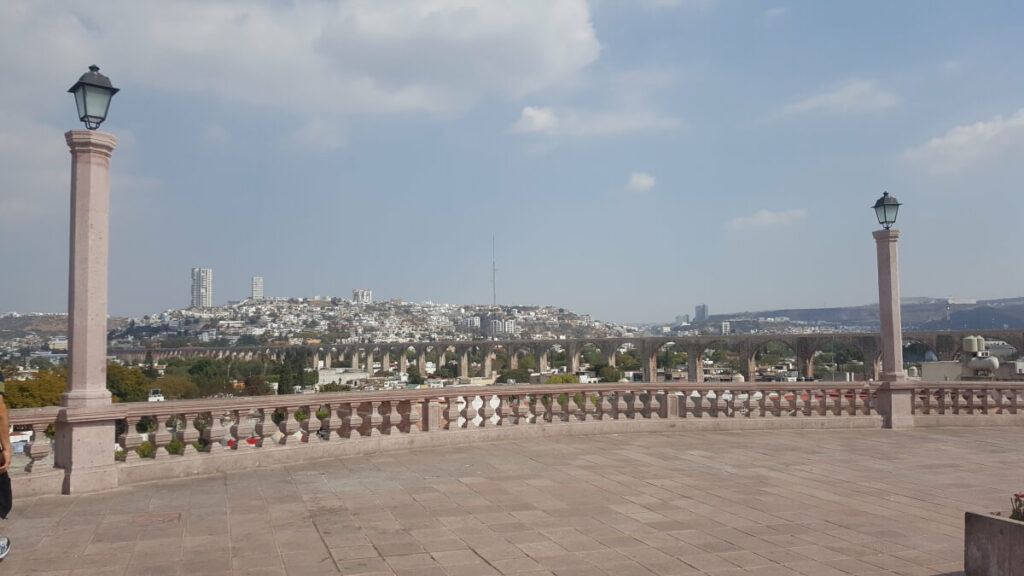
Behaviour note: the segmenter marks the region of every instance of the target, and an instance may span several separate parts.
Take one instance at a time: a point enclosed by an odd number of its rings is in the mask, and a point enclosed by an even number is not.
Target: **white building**
[[[372,290],[366,289],[354,289],[352,292],[352,299],[354,303],[363,304],[371,304],[373,300]]]
[[[731,333],[731,323],[728,321],[722,321],[721,324],[721,331],[722,335],[727,335]]]
[[[264,278],[261,276],[253,276],[251,280],[251,286],[250,299],[256,301],[262,301],[264,298]]]
[[[191,307],[196,308],[208,308],[213,306],[213,270],[210,268],[191,268]]]

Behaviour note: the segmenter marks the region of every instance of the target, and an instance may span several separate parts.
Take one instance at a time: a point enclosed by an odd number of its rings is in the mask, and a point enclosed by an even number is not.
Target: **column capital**
[[[110,157],[117,144],[117,138],[111,134],[103,132],[84,130],[73,130],[65,133],[65,139],[72,153],[83,152],[87,152],[95,153]]]
[[[900,234],[900,230],[896,229],[881,229],[873,232],[872,234],[876,241],[881,242],[885,241],[894,242],[898,241]]]

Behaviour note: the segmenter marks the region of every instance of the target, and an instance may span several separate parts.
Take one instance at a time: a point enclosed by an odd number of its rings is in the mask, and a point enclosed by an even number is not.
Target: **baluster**
[[[154,455],[155,458],[168,457],[170,454],[167,448],[172,439],[172,435],[167,426],[167,422],[168,416],[163,415],[155,417],[157,429],[151,434],[150,441],[155,448]]]
[[[611,392],[599,392],[599,410],[598,417],[601,421],[614,418],[614,411],[615,409],[611,401]]]
[[[305,421],[299,423],[299,427],[302,431],[302,442],[317,442],[319,439],[319,429],[321,429],[322,421],[316,416],[316,412],[320,407],[313,405],[305,406],[306,410],[306,417]]]
[[[372,438],[381,436],[384,432],[383,428],[385,419],[381,411],[382,407],[382,401],[374,401],[369,403],[370,405],[369,422],[369,436]]]
[[[663,405],[668,403],[663,403],[659,397],[660,391],[658,390],[649,390],[648,404],[649,418],[654,419],[660,419],[664,417],[663,411]]]
[[[967,411],[967,413],[972,415],[974,414],[975,396],[975,389],[969,389],[964,391],[967,393],[967,403],[965,407]]]
[[[818,389],[811,391],[816,394],[818,399],[818,416],[824,417],[828,415],[828,404],[830,397],[827,389]]]
[[[394,435],[396,436],[401,434],[402,416],[398,409],[399,404],[398,401],[392,400],[386,403],[388,407],[387,418],[387,422],[384,429],[388,435]]]
[[[516,424],[516,415],[511,403],[511,396],[505,395],[497,396],[499,403],[496,412],[498,416],[498,426],[512,426]]]
[[[955,388],[950,391],[952,399],[952,411],[954,415],[958,415],[960,412],[960,406],[962,398],[961,399],[962,394],[961,389]]]
[[[789,397],[788,401],[789,401],[790,414],[788,415],[795,417],[800,417],[800,400],[798,392],[795,389],[791,390],[786,389],[785,392]]]
[[[447,425],[447,429],[450,431],[455,431],[460,429],[459,420],[460,413],[458,397],[446,397],[445,417]]]
[[[360,403],[352,402],[347,404],[347,412],[344,416],[346,433],[345,437],[350,438],[354,437],[358,438],[369,434],[363,434],[363,418],[359,413]]]
[[[633,419],[644,419],[644,403],[639,392],[634,391],[631,392],[630,413],[630,417]]]
[[[939,388],[936,393],[937,398],[936,399],[936,409],[938,414],[943,415],[946,413],[947,400],[946,395],[946,389],[942,388]]]
[[[183,445],[183,455],[190,456],[198,453],[195,445],[200,437],[201,433],[196,424],[198,413],[189,413],[183,415],[182,429],[178,431],[178,435],[179,439]]]
[[[684,418],[695,417],[696,415],[696,408],[697,402],[695,402],[692,395],[694,391],[684,389],[681,392],[682,395],[680,399],[680,417]]]
[[[614,393],[607,393],[615,395],[615,402],[609,402],[611,405],[611,417],[616,420],[626,418],[626,411],[630,408],[626,404],[626,394],[617,389]]]
[[[493,395],[479,395],[481,405],[479,411],[481,415],[480,427],[489,427],[493,425],[493,421],[492,419],[495,413],[492,403],[495,396]]]
[[[772,405],[771,415],[775,417],[781,417],[783,413],[784,390],[778,389],[780,390],[773,390],[765,393],[774,396],[770,398]]]
[[[25,447],[24,453],[30,458],[24,469],[25,472],[32,473],[36,463],[45,458],[51,451],[49,439],[45,436],[49,423],[43,422],[41,423],[35,423],[31,424],[32,432],[31,440]],[[136,433],[136,442],[138,442],[138,437]],[[136,459],[138,458],[136,453]]]
[[[725,391],[721,390],[718,393],[721,398],[722,406],[722,413],[727,417],[734,417],[736,412],[736,395],[733,391],[729,390],[727,395]]]
[[[532,423],[530,422],[531,416],[531,408],[529,395],[525,394],[519,394],[516,401],[517,423],[521,425]]]
[[[571,392],[567,394],[565,421],[571,423],[577,420],[579,415],[579,408],[575,398],[576,394]]]
[[[932,411],[931,403],[933,391],[928,388],[922,389],[920,398],[921,402],[921,411],[923,414],[930,415]],[[918,398],[918,394],[914,394],[915,399],[914,408],[916,408]]]
[[[262,419],[257,423],[256,430],[260,437],[260,448],[272,448],[278,446],[273,438],[273,434],[278,429],[273,420],[274,409],[270,408],[265,408],[260,411],[262,414]]]
[[[125,453],[125,461],[128,462],[140,460],[140,458],[136,450],[142,441],[136,427],[140,420],[139,416],[128,416],[125,420],[126,424],[124,433],[120,435],[119,442]],[[32,459],[26,467],[26,471],[31,472],[31,468],[37,459],[34,454],[40,433],[35,424],[33,426],[33,436],[32,443],[25,449]],[[39,459],[45,456],[49,451],[49,443],[45,442],[45,452],[41,455]],[[40,445],[40,451],[44,447]]]
[[[1010,389],[1010,413],[1015,415],[1018,414],[1019,398],[1022,392],[1016,389]]]
[[[281,442],[282,445],[286,445],[291,441],[294,434],[300,430],[300,424],[295,417],[296,407],[284,407],[285,416],[279,424],[278,428],[283,435]]]
[[[987,387],[981,389],[982,399],[982,404],[981,408],[982,414],[988,415],[990,406],[990,394],[991,390]]]
[[[552,423],[562,423],[564,412],[559,395],[558,393],[550,395],[549,420]]]
[[[707,397],[711,390],[703,389],[694,391],[697,395],[695,399],[695,416],[702,418],[706,417],[710,417],[711,407],[711,398]]]
[[[857,405],[858,393],[856,390],[846,389],[842,389],[841,393],[848,396],[846,403],[846,414],[853,416],[857,416]]]
[[[583,410],[580,415],[580,420],[584,422],[592,422],[597,420],[597,406],[594,400],[594,393],[589,393],[585,391],[583,392],[584,402]]]
[[[224,415],[222,412],[209,412],[211,420],[209,425],[202,433],[202,437],[205,441],[207,445],[207,450],[211,453],[216,453],[223,450],[222,442],[226,434],[226,431],[223,425],[222,419]]]
[[[426,404],[419,400],[403,401],[400,405],[404,417],[406,421],[404,427],[407,434],[417,434],[421,431],[421,423],[423,419],[423,409]]]
[[[325,418],[320,419],[321,425],[321,430],[326,430],[326,432],[321,438],[322,441],[331,441],[335,434],[334,429],[336,425],[335,423],[338,419],[335,414],[333,404],[328,403],[322,406],[325,411]]]
[[[539,424],[543,424],[546,420],[547,417],[546,412],[546,407],[543,401],[544,396],[540,396],[533,398],[534,423]]]
[[[253,433],[253,426],[250,420],[250,414],[248,410],[234,410],[232,413],[234,421],[230,429],[230,433],[235,442],[235,449],[243,449],[255,447],[248,442]]]

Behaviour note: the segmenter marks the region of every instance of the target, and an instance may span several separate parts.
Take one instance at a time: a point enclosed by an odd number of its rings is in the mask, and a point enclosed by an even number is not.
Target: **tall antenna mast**
[[[496,266],[495,247],[495,238],[492,234],[492,305],[495,306],[497,305],[496,298],[496,274],[497,270]]]

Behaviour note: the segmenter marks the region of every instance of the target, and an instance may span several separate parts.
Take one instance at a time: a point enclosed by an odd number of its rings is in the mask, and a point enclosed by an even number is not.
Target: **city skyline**
[[[77,125],[65,86],[94,61],[123,89],[106,125],[120,140],[112,169],[110,312],[121,316],[142,314],[181,305],[181,271],[200,261],[217,271],[217,294],[245,296],[253,269],[262,271],[279,295],[345,294],[354,285],[373,286],[379,298],[489,303],[493,259],[485,240],[495,235],[502,268],[499,303],[553,304],[621,323],[666,320],[706,300],[712,310],[729,311],[864,304],[874,301],[870,203],[885,189],[900,199],[904,294],[987,298],[1018,295],[1024,272],[1012,263],[1013,232],[1024,201],[1012,186],[1023,174],[1014,161],[1024,148],[1022,64],[1005,55],[1021,52],[1022,7],[1012,2],[986,4],[985,11],[919,3],[837,6],[806,3],[638,2],[495,2],[460,12],[461,2],[437,2],[433,16],[409,4],[388,8],[356,2],[242,6],[245,18],[228,20],[217,2],[182,10],[129,4],[85,8],[62,2],[0,5],[0,58],[18,89],[0,95],[0,170],[12,176],[0,190],[0,255],[10,279],[0,297],[0,310],[64,311],[67,281],[67,153],[61,133]],[[357,26],[361,17],[374,17],[388,34]],[[197,20],[220,23],[207,31],[188,25]],[[355,247],[338,249],[339,230]],[[202,62],[193,57],[196,44],[206,48]],[[446,33],[461,16],[460,34]]]

